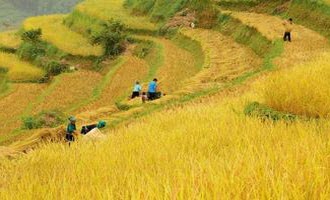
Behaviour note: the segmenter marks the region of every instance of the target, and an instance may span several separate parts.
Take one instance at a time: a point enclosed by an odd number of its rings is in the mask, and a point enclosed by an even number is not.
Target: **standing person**
[[[157,84],[158,80],[156,78],[154,79],[153,80],[153,81],[149,83],[148,92],[148,96],[149,100],[153,100],[157,99]]]
[[[142,91],[142,88],[139,82],[140,81],[137,81],[134,86],[132,95],[131,99],[133,99],[140,96],[140,92]]]
[[[284,22],[283,24],[285,31],[283,39],[284,41],[288,41],[291,42],[291,33],[293,29],[293,20],[291,17],[290,19]]]
[[[66,139],[69,143],[70,146],[70,142],[74,142],[75,140],[73,133],[74,134],[76,130],[76,118],[72,116],[69,119],[69,123],[67,127],[66,138]]]

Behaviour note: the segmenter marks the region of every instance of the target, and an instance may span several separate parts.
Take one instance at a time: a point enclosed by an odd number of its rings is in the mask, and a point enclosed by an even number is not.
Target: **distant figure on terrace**
[[[134,86],[133,91],[131,98],[132,99],[133,99],[140,96],[140,94],[142,90],[142,88],[139,82],[140,81],[137,81]]]
[[[72,116],[68,119],[69,121],[69,123],[67,127],[66,137],[66,141],[69,142],[69,146],[70,144],[70,142],[74,142],[75,141],[74,134],[76,131],[76,118]]]
[[[156,79],[157,78],[153,79],[153,81],[149,83],[148,92],[148,99],[151,100],[155,100],[160,98],[161,97],[161,93],[159,92],[158,91],[158,83],[157,85],[158,80]]]
[[[285,21],[283,24],[285,31],[283,39],[284,41],[288,41],[291,42],[291,33],[293,29],[293,20],[291,17],[290,19]]]

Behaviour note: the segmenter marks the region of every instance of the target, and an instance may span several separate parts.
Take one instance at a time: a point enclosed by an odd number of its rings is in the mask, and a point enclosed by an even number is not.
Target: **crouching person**
[[[100,129],[105,127],[106,126],[106,122],[102,120],[100,121],[96,124],[87,125],[82,127],[81,132],[82,135],[86,135],[87,134],[91,131],[96,128]]]
[[[71,117],[67,120],[69,120],[69,125],[68,123],[66,134],[66,138],[65,138],[68,143],[69,141],[69,146],[70,144],[70,143],[75,141],[74,134],[76,130],[76,118],[72,116],[73,117]]]

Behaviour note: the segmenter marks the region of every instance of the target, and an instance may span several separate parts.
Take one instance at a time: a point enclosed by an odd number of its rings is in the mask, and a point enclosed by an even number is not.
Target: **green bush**
[[[94,34],[92,37],[92,43],[95,44],[102,45],[105,51],[104,52],[104,56],[114,56],[118,55],[122,52],[123,52],[125,48],[125,44],[127,41],[127,36],[125,32],[126,31],[126,27],[119,21],[117,21],[112,19],[104,23],[102,23],[102,30],[98,33]]]
[[[250,116],[257,117],[264,120],[268,120],[277,121],[279,120],[292,121],[297,119],[297,116],[288,113],[284,113],[274,110],[271,108],[265,105],[261,104],[257,102],[253,102],[251,103],[250,103],[245,107],[244,112],[245,115]]]
[[[133,52],[133,56],[134,55],[138,57],[143,59],[144,58],[149,54],[154,45],[151,41],[143,41],[139,43],[135,48]]]
[[[62,112],[55,110],[51,110],[53,111],[44,111],[35,116],[30,116],[22,118],[23,126],[24,129],[30,129],[49,128],[53,128],[58,126],[64,123],[65,121],[65,116]]]
[[[46,55],[46,51],[41,44],[34,43],[30,42],[23,42],[20,46],[17,51],[17,53],[19,57],[20,58],[27,61],[35,61],[38,57],[42,57]]]
[[[39,42],[41,41],[42,31],[41,29],[31,29],[33,30],[29,30],[22,33],[21,37],[22,41],[26,42],[30,42],[34,43]]]
[[[67,71],[68,71],[68,65],[59,63],[60,62],[55,61],[51,61],[46,65],[45,70],[47,73],[47,75],[51,76],[55,76]]]
[[[129,105],[120,103],[118,102],[115,103],[115,104],[118,109],[122,111],[126,111],[130,109],[131,107]]]

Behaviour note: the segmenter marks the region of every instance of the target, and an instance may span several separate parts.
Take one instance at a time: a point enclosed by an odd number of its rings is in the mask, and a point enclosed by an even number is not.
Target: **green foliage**
[[[33,61],[37,59],[38,57],[42,57],[46,55],[46,51],[45,50],[41,44],[28,42],[23,42],[20,46],[17,51],[17,53],[19,57],[20,58],[27,61]]]
[[[126,104],[123,104],[119,102],[116,102],[115,104],[117,108],[121,111],[126,111],[130,109],[132,107]]]
[[[34,29],[23,32],[21,36],[22,41],[27,42],[37,43],[41,41],[42,31],[40,28],[38,29]]]
[[[178,0],[169,2],[168,0],[126,0],[125,3],[126,7],[132,8],[134,14],[146,14],[150,15],[152,20],[157,22],[164,21],[165,21],[171,17],[177,12],[181,10],[186,7],[188,7],[197,11],[200,12],[206,11],[206,13],[212,13],[213,7],[213,1],[209,0]]]
[[[234,38],[236,42],[249,46],[256,54],[262,57],[266,55],[271,50],[272,46],[272,42],[270,41],[254,28],[243,24],[242,22],[238,20],[233,18],[229,15],[224,14],[220,14],[218,18],[218,24],[214,29],[226,35],[230,36]]]
[[[257,117],[264,120],[270,120],[275,121],[282,120],[289,121],[293,121],[297,119],[297,116],[293,115],[294,114],[283,113],[272,109],[265,105],[261,104],[257,102],[252,102],[247,105],[244,110],[244,114],[248,116]]]
[[[133,52],[133,56],[134,55],[142,59],[146,57],[150,52],[154,46],[154,44],[150,41],[142,41],[140,42],[139,42],[137,46],[135,48]]]
[[[47,75],[51,76],[55,76],[67,71],[68,71],[69,66],[66,64],[62,64],[56,61],[51,61],[45,66],[45,70],[47,73]]]
[[[116,56],[118,55],[125,50],[125,44],[127,40],[127,36],[125,32],[126,30],[125,26],[119,21],[113,20],[109,20],[109,21],[102,23],[102,30],[98,33],[94,34],[92,37],[92,43],[95,44],[102,45],[104,49],[104,56]]]
[[[12,54],[16,53],[17,49],[10,47],[0,46],[0,52],[8,53]]]
[[[171,40],[178,46],[181,48],[186,50],[192,54],[195,59],[195,67],[198,69],[202,69],[202,68],[204,64],[205,55],[202,49],[202,47],[200,43],[185,36],[179,33],[177,33]]]
[[[61,112],[56,110],[53,110],[49,111],[44,111],[34,116],[30,116],[22,118],[23,128],[26,129],[30,129],[49,128],[53,128],[62,124],[66,121],[65,119],[65,115]]]
[[[98,19],[97,19],[78,11],[79,10],[74,10],[69,16],[65,18],[64,23],[67,26],[71,29],[87,37],[89,37],[102,30],[102,25],[101,27],[102,21]]]
[[[8,69],[3,67],[0,67],[0,95],[8,89],[8,83],[7,85],[8,81],[7,83],[6,73],[8,72]]]

